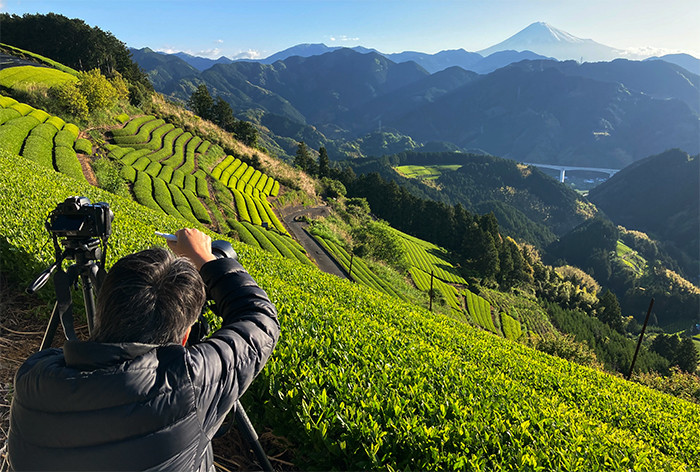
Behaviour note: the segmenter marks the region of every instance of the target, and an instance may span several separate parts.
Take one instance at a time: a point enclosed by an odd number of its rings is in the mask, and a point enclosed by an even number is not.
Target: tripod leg
[[[235,416],[237,424],[241,432],[246,438],[253,450],[263,470],[267,472],[271,472],[274,470],[266,454],[258,440],[258,436],[253,426],[243,408],[240,401],[236,401],[236,409]]]
[[[43,350],[50,347],[56,332],[58,325],[60,316],[59,311],[59,305],[56,301],[50,319],[49,323],[46,330],[39,351]]]
[[[83,275],[81,277],[82,282],[82,286],[83,296],[85,306],[87,323],[89,333],[92,334],[93,330],[94,319],[95,313],[95,302],[92,282],[90,277]]]

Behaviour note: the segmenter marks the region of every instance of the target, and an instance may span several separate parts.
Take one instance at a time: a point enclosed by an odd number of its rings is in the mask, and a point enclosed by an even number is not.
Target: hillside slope
[[[651,156],[624,169],[610,179],[589,192],[588,199],[599,207],[617,224],[627,228],[642,231],[661,241],[665,242],[676,248],[673,253],[691,277],[697,276],[700,272],[698,248],[700,248],[700,156],[691,156],[682,151],[675,149]]]
[[[700,467],[700,450],[697,443],[699,406],[640,387],[604,373],[584,368],[476,330],[458,322],[425,312],[307,267],[234,243],[242,262],[278,306],[283,333],[275,354],[244,399],[258,427],[269,426],[296,439],[305,468],[338,469],[402,468],[472,470],[476,468],[498,470],[541,467],[553,470],[603,470],[621,464],[642,470],[693,470]],[[180,222],[65,176],[40,168],[17,156],[0,153],[0,192],[8,198],[0,210],[0,230],[4,267],[26,267],[14,276],[26,278],[52,260],[42,223],[47,212],[66,197],[78,193],[111,204],[116,216],[109,261],[155,243],[154,230],[174,231]]]

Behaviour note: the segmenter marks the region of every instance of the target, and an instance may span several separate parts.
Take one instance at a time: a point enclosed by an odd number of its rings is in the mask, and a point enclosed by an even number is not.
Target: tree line
[[[79,71],[90,71],[97,68],[107,78],[121,76],[128,85],[130,101],[134,106],[141,106],[154,91],[146,73],[134,62],[126,45],[112,34],[97,27],[92,27],[79,19],[70,19],[62,15],[51,13],[45,15],[39,14],[26,14],[22,16],[1,13],[0,18],[3,43],[41,55]]]

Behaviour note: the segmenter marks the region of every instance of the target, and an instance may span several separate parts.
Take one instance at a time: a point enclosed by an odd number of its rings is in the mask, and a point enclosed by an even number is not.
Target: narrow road
[[[335,261],[308,233],[305,228],[309,226],[308,223],[296,220],[301,216],[320,217],[324,217],[330,215],[330,208],[326,206],[310,207],[298,206],[285,209],[285,213],[281,215],[285,223],[293,235],[306,250],[308,254],[316,263],[321,271],[338,276],[336,277],[347,279],[346,273]]]

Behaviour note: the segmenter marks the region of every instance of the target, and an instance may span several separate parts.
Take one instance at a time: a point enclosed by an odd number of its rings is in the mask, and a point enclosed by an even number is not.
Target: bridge
[[[615,174],[621,170],[619,169],[600,168],[590,167],[586,167],[564,166],[545,164],[527,163],[524,162],[523,164],[543,168],[558,170],[560,174],[559,177],[560,182],[564,183],[565,175],[566,171],[572,171],[577,170],[584,171],[597,172],[607,174],[610,178]]]

